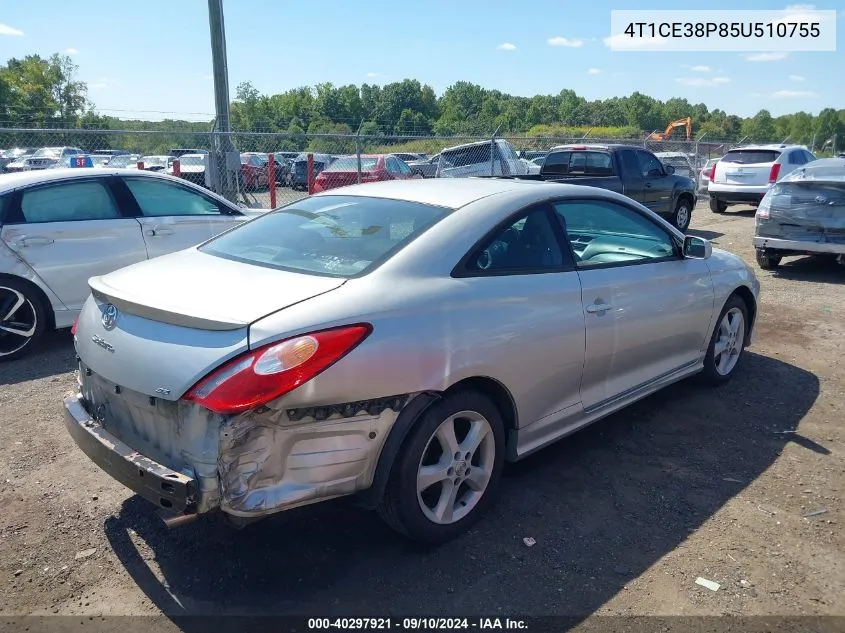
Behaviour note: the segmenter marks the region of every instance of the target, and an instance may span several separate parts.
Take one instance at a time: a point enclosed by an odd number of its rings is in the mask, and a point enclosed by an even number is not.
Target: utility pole
[[[217,134],[212,133],[212,137],[217,140],[211,157],[212,182],[216,190],[229,200],[236,203],[238,194],[238,180],[237,175],[240,168],[240,160],[231,138],[227,58],[222,0],[208,0],[209,20],[212,53],[216,122],[215,127]],[[232,166],[237,164],[237,170]]]

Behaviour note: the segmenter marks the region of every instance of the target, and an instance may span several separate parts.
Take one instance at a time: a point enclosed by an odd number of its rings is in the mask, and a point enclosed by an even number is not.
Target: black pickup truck
[[[640,147],[625,145],[590,145],[557,146],[548,152],[539,174],[510,176],[518,179],[539,180],[598,187],[618,192],[635,200],[664,217],[683,232],[687,230],[696,201],[695,182],[690,178],[674,174],[674,169],[671,165],[664,166],[654,154]]]

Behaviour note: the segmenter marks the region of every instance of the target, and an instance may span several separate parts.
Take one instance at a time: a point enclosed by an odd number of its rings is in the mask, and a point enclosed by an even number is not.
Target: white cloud
[[[798,75],[792,74],[794,75],[789,75],[789,79],[796,82],[803,82],[806,80],[804,76]]]
[[[380,73],[374,72],[370,72],[366,73],[366,76],[370,78],[375,78],[381,76]]]
[[[696,66],[692,66],[691,65],[690,70],[694,72],[698,72],[707,73],[712,72],[712,68],[708,66],[704,65],[698,65]]]
[[[623,50],[630,50],[642,47],[650,47],[666,43],[666,38],[656,37],[652,37],[632,38],[622,33],[603,38],[604,45],[612,49]]]
[[[553,37],[548,39],[547,42],[550,46],[565,47],[577,48],[583,46],[583,41],[578,39],[570,39],[563,37],[557,36],[559,37]]]
[[[771,24],[788,23],[798,23],[827,22],[829,19],[829,15],[817,12],[824,11],[813,4],[795,4],[789,5],[782,11],[786,16],[775,21]]]
[[[786,52],[770,52],[768,53],[753,53],[744,55],[744,58],[748,61],[755,62],[759,62],[780,61],[787,58],[789,54]]]
[[[65,52],[69,55],[75,55],[79,53],[80,52],[76,49],[71,47],[72,48],[67,48]]]
[[[597,75],[602,73],[602,70],[598,68],[589,68],[587,71],[588,74],[593,75]]]
[[[100,89],[105,88],[107,87],[107,83],[103,82],[97,82],[95,83],[89,83],[88,82],[87,87],[93,89]]]
[[[2,23],[0,23],[0,36],[22,36],[24,35],[23,31]]]
[[[812,11],[816,10],[816,6],[813,4],[795,4],[793,5],[788,5],[785,9],[785,11],[792,12]]]
[[[511,51],[515,50],[517,48],[514,44],[507,42],[501,44],[496,47],[498,50]]]
[[[773,98],[779,99],[788,98],[812,98],[817,96],[815,92],[808,91],[780,90],[775,92],[770,96]]]
[[[731,82],[730,78],[726,77],[715,77],[711,78],[695,77],[681,77],[676,79],[676,82],[683,85],[691,87],[713,87],[726,84]]]

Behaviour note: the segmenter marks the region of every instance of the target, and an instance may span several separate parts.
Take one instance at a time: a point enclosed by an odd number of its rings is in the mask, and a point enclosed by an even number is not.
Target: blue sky
[[[625,3],[594,0],[586,4],[569,0],[532,0],[528,2],[425,0],[418,2],[369,2],[262,0],[224,0],[231,90],[242,80],[250,80],[261,92],[272,93],[321,82],[340,84],[384,83],[410,77],[431,85],[438,94],[457,80],[466,80],[516,95],[555,94],[566,87],[589,99],[626,95],[637,90],[663,100],[678,96],[747,117],[765,107],[775,115],[801,110],[816,113],[824,107],[845,108],[842,36],[837,32],[837,52],[808,52],[757,56],[723,52],[613,52],[602,42],[610,33],[610,10],[625,8]],[[0,62],[33,53],[69,52],[79,66],[80,78],[89,83],[89,96],[102,112],[120,117],[208,119],[213,111],[211,62],[206,0],[146,0],[139,2],[40,0],[0,0]],[[741,7],[731,0],[708,0],[703,9],[784,9],[791,3],[746,0]],[[838,10],[837,31],[845,25],[841,0],[815,2],[814,8]],[[678,9],[677,2],[638,0],[636,9]]]

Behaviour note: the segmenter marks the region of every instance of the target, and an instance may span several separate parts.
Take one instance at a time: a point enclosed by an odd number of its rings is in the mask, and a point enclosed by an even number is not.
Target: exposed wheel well
[[[752,292],[745,286],[740,286],[735,289],[731,295],[740,297],[746,305],[748,312],[749,319],[746,328],[746,334],[751,330],[752,325],[756,320],[756,315],[757,307]]]
[[[0,284],[5,280],[12,280],[23,284],[30,288],[43,307],[46,319],[46,325],[50,330],[55,329],[55,314],[50,300],[41,288],[32,282],[24,278],[8,274],[0,273]]]
[[[463,388],[472,389],[485,395],[496,405],[502,416],[506,432],[514,431],[517,427],[518,418],[514,401],[509,391],[500,382],[488,377],[475,376],[461,380],[450,387],[444,394],[448,394]]]
[[[695,206],[695,199],[693,195],[685,192],[681,194],[678,198],[678,202],[686,200],[690,205],[691,211]]]

